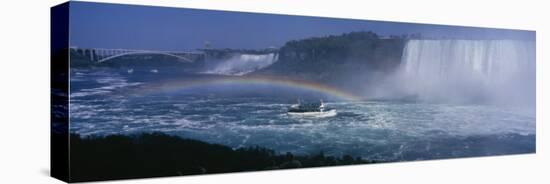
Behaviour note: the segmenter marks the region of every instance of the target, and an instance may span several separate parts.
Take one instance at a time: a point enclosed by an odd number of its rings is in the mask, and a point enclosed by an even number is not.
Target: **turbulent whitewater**
[[[410,94],[415,95],[424,100],[435,101],[482,102],[530,105],[534,104],[535,96],[535,41],[513,40],[409,40],[405,47],[402,59],[401,78],[406,91]]]
[[[200,85],[174,90],[162,91],[165,82],[176,78],[187,81],[204,81],[214,76],[197,74],[172,75],[169,68],[158,68],[158,74],[142,69],[129,73],[127,69],[107,69],[71,70],[70,113],[70,132],[82,135],[134,134],[144,132],[161,132],[237,148],[255,146],[270,148],[280,153],[288,152],[305,155],[322,153],[334,156],[350,155],[372,160],[391,161],[416,160],[528,153],[534,153],[536,149],[535,74],[534,41],[502,40],[410,40],[406,45],[396,80],[379,83],[391,86],[381,94],[399,94],[392,91],[403,91],[424,100],[394,100],[390,98],[382,100],[348,101],[330,100],[321,94],[299,88],[253,83],[225,83],[213,85]],[[209,72],[226,75],[242,75],[265,67],[277,61],[277,54],[254,55],[240,54],[211,64]],[[288,112],[299,96],[324,99],[328,107],[336,109],[337,113],[315,118],[290,116]],[[494,104],[504,103],[512,105]]]

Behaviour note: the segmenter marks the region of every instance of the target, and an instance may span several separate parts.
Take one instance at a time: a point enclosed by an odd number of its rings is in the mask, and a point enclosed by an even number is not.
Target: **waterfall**
[[[535,96],[535,42],[522,40],[409,40],[404,49],[400,71],[402,84],[405,90],[423,100],[448,101],[489,102],[504,103],[508,102],[515,103],[525,103],[534,104]]]
[[[235,75],[239,76],[244,75],[257,70],[262,69],[274,63],[278,60],[278,54],[274,53],[268,54],[236,54],[228,59],[222,61],[218,61],[213,68],[208,69],[205,73],[213,74],[230,75]]]

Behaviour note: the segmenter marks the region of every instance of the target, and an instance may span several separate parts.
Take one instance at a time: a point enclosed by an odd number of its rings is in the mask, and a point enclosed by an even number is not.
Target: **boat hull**
[[[288,115],[296,117],[329,117],[336,116],[337,114],[336,110],[334,109],[330,110],[321,112],[287,112]]]

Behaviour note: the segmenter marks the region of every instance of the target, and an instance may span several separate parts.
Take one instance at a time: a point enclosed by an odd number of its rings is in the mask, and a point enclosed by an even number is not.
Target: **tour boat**
[[[297,116],[303,116],[322,117],[326,117],[335,116],[336,114],[336,110],[331,108],[327,108],[325,104],[321,99],[319,104],[314,103],[308,104],[304,104],[300,102],[299,100],[297,104],[294,104],[289,108],[287,113],[290,115]]]

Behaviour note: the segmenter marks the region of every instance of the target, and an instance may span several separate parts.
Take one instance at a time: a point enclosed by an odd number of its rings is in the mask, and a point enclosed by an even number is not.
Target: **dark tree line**
[[[292,72],[297,73],[338,74],[332,72],[380,70],[389,70],[395,68],[400,62],[405,39],[400,37],[394,37],[382,38],[376,34],[370,31],[368,32],[352,32],[336,36],[316,37],[300,40],[295,40],[287,42],[279,51],[279,61],[269,68],[264,71],[274,73]]]
[[[215,144],[158,133],[145,133],[134,135],[117,135],[82,137],[73,133],[70,138],[70,160],[71,182],[84,181],[120,179],[185,175],[265,170],[310,167],[343,165],[375,163],[347,155],[342,157],[325,156],[322,152],[314,155],[295,155],[291,153],[279,154],[272,150],[260,147],[251,147],[235,149],[226,146]]]

